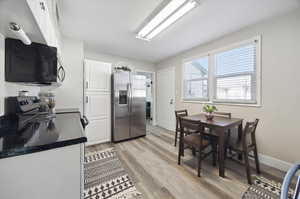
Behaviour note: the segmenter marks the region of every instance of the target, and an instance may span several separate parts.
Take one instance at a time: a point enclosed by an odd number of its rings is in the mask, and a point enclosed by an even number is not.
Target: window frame
[[[183,103],[194,103],[217,104],[231,105],[244,106],[248,106],[261,107],[261,66],[261,37],[259,34],[258,36],[239,42],[234,43],[224,47],[214,50],[208,52],[203,54],[187,58],[182,60],[182,90],[181,99]],[[245,46],[256,42],[256,67],[254,73],[250,72],[244,72],[245,75],[251,75],[251,81],[254,81],[253,76],[256,82],[255,95],[254,100],[232,100],[216,99],[216,95],[217,89],[216,85],[217,81],[217,76],[215,75],[216,65],[215,61],[216,57],[216,54],[226,51]],[[184,85],[185,81],[184,76],[185,69],[184,65],[188,62],[205,57],[208,56],[208,99],[184,99]],[[239,76],[243,73],[237,73],[236,76]],[[235,75],[227,75],[232,77]],[[251,83],[253,86],[252,82]]]
[[[209,102],[210,96],[210,88],[209,90],[210,82],[210,66],[209,68],[210,62],[210,58],[209,54],[203,54],[201,55],[188,58],[190,59],[186,59],[183,61],[182,70],[182,87],[181,92],[182,90],[182,96],[181,94],[182,101],[192,102],[194,101]],[[187,80],[185,78],[185,64],[186,64],[193,61],[197,59],[205,58],[206,56],[208,59],[208,71],[207,78],[202,78],[192,79],[195,81],[207,80],[207,97],[205,98],[186,98],[185,95],[185,84]]]

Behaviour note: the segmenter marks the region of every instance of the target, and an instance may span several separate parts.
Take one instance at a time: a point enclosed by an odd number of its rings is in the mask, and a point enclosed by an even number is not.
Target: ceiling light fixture
[[[150,40],[158,34],[164,30],[180,18],[197,6],[199,4],[194,0],[171,0],[164,8],[155,15],[155,17],[150,20],[146,25],[141,28],[136,37],[140,39],[146,40]]]

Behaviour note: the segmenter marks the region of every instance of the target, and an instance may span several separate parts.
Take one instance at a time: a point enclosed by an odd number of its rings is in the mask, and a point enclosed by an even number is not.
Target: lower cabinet
[[[87,92],[86,95],[85,111],[86,115],[90,122],[85,131],[88,140],[87,145],[97,144],[100,143],[107,142],[111,141],[111,111],[110,100],[111,98],[110,93],[100,92]]]
[[[83,194],[84,176],[83,171],[84,149],[84,144],[78,144],[69,146],[23,155],[8,158],[0,159],[0,198],[7,199],[64,199],[68,198],[77,199],[83,199]]]
[[[110,129],[109,122],[108,118],[103,118],[101,119],[95,119],[91,120],[89,124],[86,128],[86,133],[88,141],[87,145],[97,144],[98,143],[109,142],[111,139]]]

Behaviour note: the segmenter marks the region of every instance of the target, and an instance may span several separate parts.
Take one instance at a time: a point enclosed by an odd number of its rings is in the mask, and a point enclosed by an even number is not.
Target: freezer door
[[[113,90],[113,124],[113,131],[112,133],[113,137],[113,141],[116,142],[131,138],[130,137],[130,89],[130,73],[128,72],[123,71],[119,71],[115,73],[114,72],[112,80],[113,84],[112,86]]]
[[[141,136],[146,135],[146,78],[145,76],[137,75],[132,75],[131,80],[132,78],[131,91],[131,136],[132,138]]]

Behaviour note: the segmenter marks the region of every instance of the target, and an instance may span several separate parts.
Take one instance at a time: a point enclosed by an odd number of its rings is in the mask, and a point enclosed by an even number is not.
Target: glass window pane
[[[254,87],[256,86],[251,86],[251,75],[243,75],[245,76],[240,76],[221,78],[217,78],[216,85],[217,88],[216,93],[216,97],[217,99],[230,100],[253,100],[253,98],[252,93],[256,93],[250,89],[256,88]]]
[[[216,75],[226,75],[240,73],[249,72],[253,72],[255,71],[256,59],[256,48],[255,44],[250,44],[252,45],[249,45],[223,52],[216,55]]]
[[[208,97],[208,84],[207,86],[208,81],[206,80],[200,80],[198,81],[186,81],[185,84],[184,93],[185,91],[185,98],[188,99],[207,99]]]
[[[185,79],[188,80],[200,78],[207,78],[208,76],[208,57],[202,57],[204,58],[196,59],[194,60],[185,64],[185,69],[184,71],[185,75]]]

